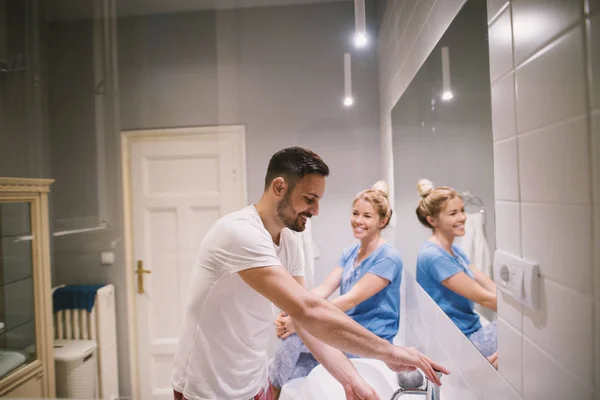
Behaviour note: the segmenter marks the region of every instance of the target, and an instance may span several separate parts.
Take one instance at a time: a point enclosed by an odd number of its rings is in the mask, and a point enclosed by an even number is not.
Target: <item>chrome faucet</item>
[[[409,372],[401,372],[397,374],[398,383],[400,387],[392,396],[390,400],[396,400],[404,394],[413,394],[424,395],[426,400],[441,400],[440,393],[440,387],[425,379],[420,371],[416,370]],[[441,372],[436,372],[437,376],[441,378]],[[423,386],[423,381],[426,381],[424,387]]]

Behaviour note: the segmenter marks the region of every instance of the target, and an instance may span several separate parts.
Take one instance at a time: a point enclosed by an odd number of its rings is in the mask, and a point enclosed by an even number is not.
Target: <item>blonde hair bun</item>
[[[417,187],[419,195],[423,198],[427,196],[434,190],[434,186],[432,182],[430,180],[426,179],[420,179],[417,184]]]
[[[389,190],[388,186],[386,182],[382,180],[381,180],[373,184],[373,185],[371,189],[381,192],[386,198],[389,196]]]

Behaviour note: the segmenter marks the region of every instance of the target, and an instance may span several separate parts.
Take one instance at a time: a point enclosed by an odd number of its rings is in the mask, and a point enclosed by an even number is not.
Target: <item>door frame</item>
[[[247,204],[247,174],[245,125],[219,125],[217,126],[208,126],[130,130],[121,130],[121,155],[123,218],[123,236],[125,252],[125,261],[123,266],[125,270],[128,320],[128,337],[131,395],[132,399],[136,400],[140,399],[138,352],[137,312],[135,279],[134,275],[132,201],[130,174],[130,153],[132,143],[144,141],[158,141],[166,139],[172,139],[209,134],[233,134],[238,136],[241,146],[243,171],[239,174],[241,180],[244,204]]]

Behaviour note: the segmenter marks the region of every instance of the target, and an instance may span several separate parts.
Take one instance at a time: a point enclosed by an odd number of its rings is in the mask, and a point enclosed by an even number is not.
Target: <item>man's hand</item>
[[[387,366],[395,372],[410,371],[419,368],[431,382],[441,387],[441,382],[435,372],[435,370],[447,375],[451,372],[439,364],[431,360],[415,348],[413,347],[408,347],[396,346],[390,360],[386,361]]]
[[[277,336],[282,339],[284,339],[295,333],[295,329],[291,319],[288,315],[283,312],[281,312],[275,321],[276,329]]]
[[[352,379],[352,381],[344,385],[343,386],[346,397],[347,400],[380,400],[380,398],[373,388],[361,377],[356,373],[356,377]]]

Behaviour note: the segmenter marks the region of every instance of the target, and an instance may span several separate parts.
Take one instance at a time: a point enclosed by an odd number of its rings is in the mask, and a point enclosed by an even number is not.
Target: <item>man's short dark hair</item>
[[[265,179],[265,190],[267,190],[273,180],[278,177],[283,177],[288,183],[290,189],[294,187],[296,183],[306,175],[311,174],[317,174],[326,177],[329,175],[329,168],[325,162],[315,153],[307,149],[299,147],[290,147],[279,151],[272,156],[269,163]]]

